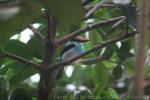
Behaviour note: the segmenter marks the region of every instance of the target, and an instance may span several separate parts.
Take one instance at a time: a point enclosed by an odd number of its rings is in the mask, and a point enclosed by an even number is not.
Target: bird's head
[[[89,39],[81,37],[82,36],[76,36],[75,38],[70,41],[82,42],[88,42],[89,40]]]

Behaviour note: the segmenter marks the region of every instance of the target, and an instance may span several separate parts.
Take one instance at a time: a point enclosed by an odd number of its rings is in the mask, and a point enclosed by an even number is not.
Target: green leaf
[[[76,97],[74,97],[74,93],[70,92],[65,95],[65,99],[63,100],[72,100]]]
[[[107,70],[103,64],[102,63],[98,63],[94,68],[92,73],[93,77],[92,75],[93,79],[93,81],[95,85],[94,92],[95,95],[97,95],[101,93],[102,89],[105,89],[103,88],[107,85],[108,79],[108,74]]]
[[[119,96],[116,91],[112,88],[108,88],[108,89],[102,92],[101,97],[102,100],[104,99],[105,100],[119,100]]]
[[[123,41],[125,42],[121,42],[121,46],[119,50],[117,52],[119,59],[120,63],[124,62],[125,60],[129,58],[134,56],[135,55],[130,52],[131,46],[130,45],[130,41]]]
[[[135,66],[134,61],[135,63],[134,58],[128,58],[128,60],[127,58],[123,64],[125,69],[127,70],[129,74],[134,75],[135,70]]]
[[[5,76],[9,82],[10,84],[10,86],[16,86],[26,79],[35,74],[36,73],[38,72],[33,68],[29,66],[27,66],[23,64],[18,62],[13,62],[15,63],[11,63],[6,65],[2,68],[0,70],[0,74]]]
[[[1,51],[1,48],[0,51],[0,68],[3,63],[3,62],[4,58],[3,60],[4,57]]]
[[[90,40],[89,42],[83,43],[84,49],[87,50],[91,48],[93,46],[91,45],[92,43]],[[87,55],[82,58],[84,59],[92,58],[96,57],[95,53],[89,53],[91,54],[87,54]],[[95,63],[96,62],[85,62],[81,64],[87,65],[91,65]]]
[[[42,60],[37,58],[33,57],[32,61],[39,64],[42,64]]]
[[[42,42],[35,36],[33,37],[28,41],[27,46],[28,49],[32,56],[33,57],[35,57],[39,59],[42,59],[42,47],[43,49]]]
[[[16,88],[18,89],[15,89],[12,93],[10,97],[10,100],[32,100],[32,98],[28,92],[24,89],[20,88]]]
[[[104,52],[102,56],[106,59],[107,59],[111,58],[114,52],[115,52],[116,46],[114,43],[113,45],[111,45],[107,46],[105,51]]]
[[[102,42],[102,38],[100,34],[95,30],[91,31],[90,31],[89,35],[90,41],[92,47]],[[101,50],[97,50],[95,53],[96,56],[100,55]]]
[[[50,14],[57,18],[57,19],[61,24],[66,25],[79,25],[79,24],[83,19],[84,15],[84,11],[81,0],[60,0],[62,1],[58,0],[41,0],[46,8],[47,9],[48,9]]]
[[[8,69],[5,77],[8,82],[9,80],[13,74],[13,70],[12,69]]]
[[[36,71],[34,68],[26,66],[24,66],[20,64],[20,66],[22,66],[24,67],[20,69],[15,73],[14,74],[10,79],[9,82],[11,86],[16,86],[26,79],[33,75],[37,73],[37,69]]]
[[[92,80],[92,75],[90,74],[92,70],[92,68],[90,67],[82,68],[81,65],[77,64],[79,65],[75,64],[77,65],[74,65],[74,70],[72,74],[72,78],[71,76],[70,81],[74,81],[79,85],[83,84],[87,86],[89,86],[93,84],[91,80]]]
[[[121,65],[122,64],[118,64],[113,70],[113,77],[116,79],[120,79],[121,78],[123,73],[123,69]]]
[[[90,49],[92,46],[90,41],[88,42],[83,44],[85,49],[86,50]],[[83,57],[83,59],[91,58],[96,57],[94,53],[91,53]]]
[[[111,99],[119,100],[119,96],[116,91],[112,88],[108,88],[107,92]]]
[[[89,97],[94,95],[88,90],[83,90],[85,91],[81,91],[78,95],[78,98],[81,100],[86,100],[84,99],[88,100],[91,98]]]
[[[126,41],[121,42],[121,48],[120,49],[125,51],[129,51],[131,47],[130,45],[130,41],[128,40]]]
[[[7,88],[7,82],[5,78],[1,76],[0,77],[0,100],[9,100],[7,99],[8,95],[7,90],[8,86]]]
[[[27,47],[25,43],[21,42],[18,40],[10,40],[5,44],[4,49],[6,51],[14,54],[25,58],[30,59],[32,58],[32,56]]]
[[[2,14],[0,16],[0,25],[1,29],[0,31],[1,35],[0,40],[0,46],[7,41],[10,37],[11,36],[17,32],[19,32],[23,29],[28,26],[29,23],[33,23],[35,20],[36,19],[40,16],[41,4],[36,0],[25,0],[21,1],[23,3],[18,4],[17,2],[9,3],[9,5],[7,3],[3,4],[3,5],[0,9]],[[14,5],[12,6],[8,6],[10,5]]]
[[[8,70],[11,69],[9,70],[13,70],[13,72],[15,72],[19,69],[23,67],[22,66],[18,66],[21,64],[17,62],[13,62],[8,64],[7,64],[2,68],[0,70],[0,75],[4,75],[5,76],[6,75]]]

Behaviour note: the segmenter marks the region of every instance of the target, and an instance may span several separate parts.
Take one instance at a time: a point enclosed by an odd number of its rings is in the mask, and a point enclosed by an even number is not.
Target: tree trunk
[[[45,39],[46,39],[44,43],[43,57],[42,70],[40,73],[40,80],[38,88],[38,93],[37,100],[48,100],[51,90],[53,83],[55,79],[55,73],[53,72],[50,73],[47,69],[51,67],[53,65],[54,61],[56,47],[54,43],[56,34],[56,25],[57,27],[56,20],[51,16],[50,16],[48,12],[44,13],[46,14],[47,30],[47,33],[45,35]]]

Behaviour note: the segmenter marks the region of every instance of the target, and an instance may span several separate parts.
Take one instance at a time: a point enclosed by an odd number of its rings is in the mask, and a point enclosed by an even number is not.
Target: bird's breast
[[[80,53],[75,49],[77,48],[74,48],[70,49],[63,54],[62,57],[63,61],[69,60],[78,55]]]

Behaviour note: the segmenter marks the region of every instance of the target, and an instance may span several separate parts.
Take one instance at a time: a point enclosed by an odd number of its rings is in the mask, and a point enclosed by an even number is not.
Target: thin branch
[[[109,61],[111,60],[108,60],[115,57],[110,57],[112,58],[108,57],[110,58],[103,56],[98,56],[100,57],[96,57],[84,59],[79,60],[79,63],[88,63],[86,62],[90,63],[94,63],[106,60]]]
[[[35,63],[31,61],[16,55],[5,51],[3,51],[3,53],[5,56],[18,61],[26,65],[28,65],[40,71],[41,71],[41,65]]]
[[[119,41],[121,41],[135,35],[137,32],[134,31],[134,32],[126,34],[123,34],[123,35],[110,40],[109,40],[106,42],[99,44],[98,44],[90,49],[86,51],[79,55],[78,55],[71,59],[67,61],[64,61],[54,65],[50,68],[47,70],[52,71],[56,69],[64,66],[67,65],[71,64],[72,62],[77,60],[86,55],[96,51],[103,48],[108,46],[109,45],[110,45]]]
[[[94,6],[85,16],[85,19],[88,19],[94,11],[95,11],[99,8],[102,7],[103,4],[108,3],[112,3],[112,0],[103,0],[101,1]]]
[[[43,41],[45,41],[45,37],[36,29],[30,24],[29,25],[29,29],[32,30],[33,33],[37,36]]]
[[[115,23],[112,27],[113,28],[114,28],[121,24],[126,18],[124,16],[124,18]]]
[[[99,57],[90,58],[84,59],[82,59],[78,62],[81,63],[85,63],[90,62],[91,63],[98,62],[106,60],[105,57],[101,56]]]
[[[124,19],[126,17],[122,16],[119,16],[121,17],[118,17],[110,19],[100,22],[93,24],[90,26],[88,26],[82,29],[77,30],[62,38],[57,40],[58,45],[60,45],[75,37],[76,36],[82,34],[80,33],[84,33],[91,30],[102,27],[109,24],[113,24],[119,21],[120,20]]]
[[[114,5],[115,4],[106,3],[104,5],[103,3],[101,7],[103,8],[108,7],[113,7]],[[93,5],[88,5],[84,7],[85,9],[89,11],[90,10],[95,6]],[[86,19],[85,18],[85,20],[86,20]]]

